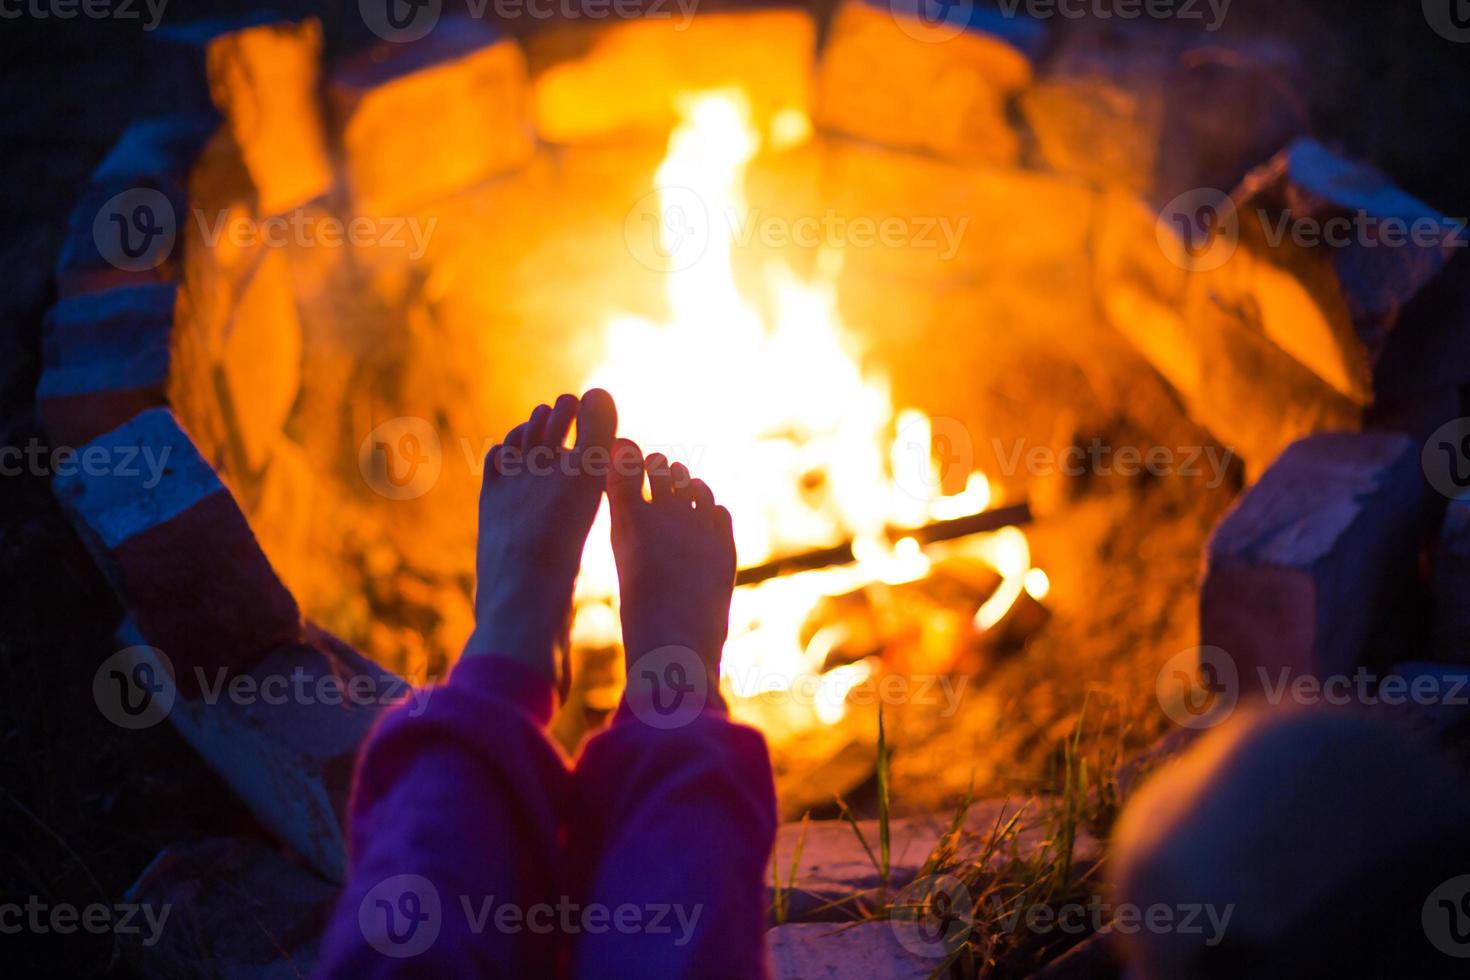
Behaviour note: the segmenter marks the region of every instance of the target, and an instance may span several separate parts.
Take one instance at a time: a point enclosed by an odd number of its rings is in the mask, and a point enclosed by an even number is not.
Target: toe
[[[581,397],[577,418],[576,448],[583,449],[595,446],[607,449],[612,447],[617,425],[617,411],[611,395],[603,389],[590,389]]]
[[[524,422],[508,432],[502,442],[502,450],[509,448],[518,451],[523,451],[525,446],[525,440],[528,423]]]
[[[530,418],[527,422],[523,438],[522,448],[527,449],[542,444],[547,424],[551,415],[551,408],[544,404],[540,404],[534,409]]]
[[[690,483],[689,493],[697,509],[701,511],[708,511],[714,507],[714,496],[707,484],[703,480],[695,479]]]
[[[674,463],[670,468],[672,488],[672,494],[675,499],[687,506],[692,505],[693,499],[691,492],[691,477],[688,469],[683,463]]]
[[[561,449],[565,444],[567,437],[577,413],[579,403],[577,398],[570,394],[563,394],[557,399],[548,419],[542,439],[544,444]]]
[[[607,479],[607,491],[613,507],[620,508],[636,503],[641,503],[644,478],[644,461],[639,447],[629,439],[617,439],[612,447],[612,460]]]
[[[652,500],[656,503],[665,503],[673,499],[673,475],[667,458],[663,454],[654,453],[647,457],[646,464]]]

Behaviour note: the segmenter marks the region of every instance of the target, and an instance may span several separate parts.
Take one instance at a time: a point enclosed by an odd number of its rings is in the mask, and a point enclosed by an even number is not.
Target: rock
[[[1217,278],[1187,271],[1190,261],[1172,230],[1161,226],[1158,215],[1136,196],[1115,189],[1101,195],[1093,243],[1096,258],[1095,289],[1111,324],[1175,387],[1193,419],[1207,429],[1247,462],[1253,478],[1292,440],[1323,430],[1355,430],[1363,423],[1360,408],[1275,344],[1261,328],[1259,307],[1238,293],[1219,289]],[[1274,273],[1256,278],[1257,289],[1297,298],[1298,323],[1312,320],[1312,304],[1290,276]],[[1226,264],[1256,264],[1251,255],[1237,251]]]
[[[1337,155],[1312,139],[1299,139],[1270,162],[1250,174],[1232,196],[1240,237],[1240,251],[1210,275],[1213,291],[1228,303],[1250,304],[1266,336],[1358,406],[1370,404],[1377,397],[1405,396],[1433,384],[1470,382],[1470,341],[1463,337],[1470,315],[1470,290],[1461,279],[1446,281],[1412,318],[1399,322],[1413,301],[1445,271],[1466,233],[1460,225],[1395,187],[1386,176],[1368,166]],[[1453,275],[1465,276],[1468,268],[1462,260]]]
[[[303,339],[287,255],[279,248],[265,248],[261,260],[239,296],[224,341],[220,364],[225,382],[221,397],[228,392],[228,403],[224,406],[227,428],[245,474],[259,473],[265,466],[296,401],[301,382]]]
[[[1204,736],[1195,748],[1148,783],[1122,813],[1116,825],[1108,865],[1114,908],[1203,908],[1198,930],[1115,927],[1131,976],[1151,980],[1209,975],[1217,965],[1228,975],[1239,974],[1226,949],[1254,949],[1253,961],[1270,962],[1295,976],[1446,976],[1455,969],[1441,950],[1425,940],[1426,899],[1470,859],[1462,831],[1470,815],[1470,795],[1458,770],[1426,743],[1350,710],[1261,710],[1241,713]]]
[[[326,194],[334,183],[334,172],[327,148],[325,126],[320,98],[321,24],[315,17],[296,22],[281,21],[224,32],[208,39],[205,54],[207,76],[213,102],[226,119],[257,189],[259,210],[265,215],[276,215]]]
[[[1327,434],[1305,438],[1291,445],[1223,519],[1209,540],[1200,611],[1200,643],[1223,649],[1236,667],[1242,692],[1259,692],[1265,679],[1276,685],[1284,669],[1294,678],[1350,675],[1369,653],[1369,639],[1392,612],[1397,589],[1414,580],[1416,558],[1427,510],[1417,445],[1403,435],[1383,433]]]
[[[553,143],[570,144],[636,134],[661,140],[679,120],[678,101],[686,93],[739,87],[749,100],[753,125],[765,132],[779,113],[795,111],[809,117],[817,27],[810,14],[802,9],[780,8],[732,13],[702,13],[691,20],[647,16],[601,25],[592,30],[563,29],[546,31],[529,42],[535,62],[555,61],[534,79],[535,121],[542,138]]]
[[[1386,673],[1372,693],[1376,702],[1370,706],[1371,711],[1434,741],[1461,741],[1470,724],[1470,666],[1422,662],[1397,664]]]
[[[778,828],[773,861],[774,871],[779,874],[787,921],[851,921],[854,898],[873,897],[881,884],[878,872],[850,825],[846,820],[821,820],[807,824],[787,823]],[[912,882],[953,821],[953,813],[894,819],[890,825],[890,891],[897,891]],[[1022,809],[1019,802],[995,800],[972,804],[963,829],[966,834],[984,839]],[[1020,822],[1015,844],[1023,858],[1037,853],[1048,844],[1048,829],[1037,816],[1043,808],[1034,802]],[[1096,840],[1080,830],[1073,855],[1078,862],[1096,860],[1102,852]],[[878,820],[862,820],[857,822],[869,847],[877,854]],[[975,854],[981,842],[968,837],[960,842],[960,854]],[[802,846],[794,884],[790,871],[799,840]],[[768,904],[774,900],[771,868],[767,870]],[[1011,852],[994,855],[997,863]]]
[[[300,612],[261,551],[242,512],[167,408],[152,408],[78,449],[80,460],[101,459],[103,466],[82,465],[72,475],[55,477],[53,489],[150,644],[163,649],[181,670],[181,690],[189,697],[199,693],[188,678],[189,668],[238,670],[275,648],[300,640]]]
[[[44,371],[37,389],[38,407],[48,434],[57,445],[78,446],[112,430],[145,409],[163,404],[170,363],[170,347],[177,295],[177,286],[162,283],[78,294],[61,300],[46,316],[43,346]]]
[[[528,110],[529,93],[525,57],[516,42],[482,20],[465,17],[447,17],[422,39],[409,43],[384,42],[347,60],[332,73],[327,88],[333,124],[344,160],[350,192],[358,214],[376,217],[405,216],[405,209],[441,199],[526,163],[534,149]]]
[[[67,233],[55,271],[58,292],[64,297],[121,286],[173,281],[180,275],[180,229],[189,210],[187,191],[190,171],[218,124],[218,119],[210,113],[184,113],[146,119],[131,125],[93,173],[87,187],[68,220]]]
[[[824,980],[864,976],[898,980],[926,980],[942,962],[942,957],[922,956],[905,948],[891,921],[873,921],[849,926],[821,923],[805,923],[777,926],[766,932],[766,944],[771,977],[775,980]]]
[[[153,909],[160,918],[165,907],[169,911],[155,937],[140,914],[137,932],[119,932],[120,944],[141,973],[152,976],[246,980],[311,975],[316,964],[320,940],[338,896],[338,889],[266,842],[250,838],[214,838],[170,847],[158,854],[124,895],[124,901]]]
[[[1193,35],[1136,23],[1096,23],[1070,28],[1038,71],[1038,79],[1020,98],[1021,110],[1035,137],[1038,154],[1048,168],[1098,185],[1132,191],[1157,206],[1195,188],[1230,189],[1249,171],[1307,128],[1304,66],[1289,47],[1266,42],[1240,43],[1206,42]]]
[[[1013,167],[1020,159],[1020,139],[1006,115],[1012,98],[1031,81],[1033,59],[1046,39],[1043,23],[1023,17],[1009,17],[966,4],[953,14],[954,22],[936,21],[908,5],[872,0],[846,0],[834,16],[819,68],[819,124],[824,128],[896,148],[926,151],[971,165]]]
[[[1432,585],[1435,600],[1433,642],[1436,657],[1448,663],[1470,664],[1470,501],[1456,500],[1448,505],[1433,558]]]

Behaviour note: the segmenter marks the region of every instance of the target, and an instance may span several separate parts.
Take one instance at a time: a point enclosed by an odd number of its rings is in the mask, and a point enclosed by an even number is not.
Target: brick
[[[1406,436],[1386,433],[1341,434],[1327,433],[1307,437],[1290,446],[1236,503],[1209,540],[1200,611],[1201,645],[1223,648],[1235,662],[1244,692],[1259,690],[1262,673],[1275,684],[1282,668],[1289,668],[1293,677],[1348,674],[1371,657],[1371,637],[1394,613],[1395,589],[1414,580],[1417,552],[1426,516],[1426,494],[1419,459],[1419,447]]]
[[[1034,56],[1045,41],[1043,24],[1023,17],[1010,18],[975,8],[972,22],[937,25],[905,12],[902,5],[868,0],[847,0],[836,12],[822,56],[818,78],[818,122],[823,128],[899,148],[927,151],[970,164],[1004,167],[1020,162],[1021,139],[1006,116],[1013,97],[1031,82]],[[930,36],[936,30],[945,36]]]
[[[891,921],[874,921],[849,926],[821,923],[803,923],[778,926],[767,931],[765,940],[772,980],[823,980],[862,976],[892,978],[896,980],[926,980],[943,964],[943,956],[923,956],[904,948]]]
[[[1358,405],[1369,405],[1378,397],[1405,397],[1431,384],[1470,382],[1470,340],[1463,336],[1470,321],[1470,269],[1454,243],[1466,241],[1462,227],[1394,186],[1388,177],[1368,166],[1339,156],[1312,140],[1300,139],[1247,177],[1233,195],[1241,239],[1237,254],[1211,275],[1217,291],[1253,305],[1266,336]],[[1282,228],[1322,228],[1329,222],[1356,221],[1365,218],[1365,232],[1340,227],[1349,238],[1339,245],[1294,241]],[[1417,224],[1432,231],[1432,243],[1391,245],[1376,240],[1388,221],[1401,222],[1406,232]]]
[[[119,426],[143,409],[163,404],[168,375],[177,290],[171,283],[117,288],[103,292],[85,293],[62,299],[46,316],[43,341],[43,373],[37,388],[38,407],[49,437],[58,445],[77,446]]]
[[[533,153],[525,56],[516,42],[479,19],[446,17],[422,40],[397,44],[385,42],[350,59],[331,74],[328,86],[332,122],[344,161],[351,195],[359,213],[388,217],[410,206],[432,203],[523,165]]]
[[[149,643],[165,650],[177,665],[234,671],[302,635],[299,609],[260,549],[243,513],[167,408],[153,408],[79,448],[83,460],[89,449],[109,460],[106,466],[79,467],[72,475],[55,477],[53,488]],[[196,693],[185,677],[180,689],[189,697]]]
[[[703,13],[686,22],[681,16],[639,18],[588,28],[561,28],[542,32],[528,43],[533,62],[550,64],[534,78],[533,99],[536,128],[543,139],[560,144],[582,143],[635,134],[660,140],[679,121],[678,102],[683,93],[739,87],[750,101],[752,121],[762,131],[781,110],[796,110],[810,116],[817,27],[810,14],[801,9],[781,8],[740,12]]]

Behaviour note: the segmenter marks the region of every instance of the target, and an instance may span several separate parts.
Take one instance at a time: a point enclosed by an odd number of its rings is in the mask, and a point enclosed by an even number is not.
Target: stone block
[[[187,696],[197,695],[189,668],[239,670],[274,649],[299,640],[302,620],[294,599],[277,578],[236,503],[168,409],[154,407],[78,449],[82,466],[70,476],[57,476],[52,486],[149,644],[161,648],[181,669],[180,690]]]
[[[1307,129],[1306,74],[1299,57],[1286,46],[1267,42],[1225,43],[1137,22],[1114,21],[1072,25],[1039,69],[1036,82],[1021,95],[1020,107],[1035,139],[1037,157],[1050,169],[1100,185],[1134,192],[1157,206],[1198,188],[1231,189],[1252,169]]]
[[[139,915],[136,931],[121,934],[119,946],[144,975],[175,977],[211,977],[223,980],[260,980],[265,977],[310,975],[314,970],[320,943],[340,889],[262,839],[244,838],[213,838],[170,846],[156,856],[123,896],[127,902],[170,913],[156,936]],[[207,964],[201,961],[201,951],[207,952]]]
[[[1299,139],[1269,163],[1252,172],[1232,196],[1239,232],[1239,250],[1211,275],[1218,292],[1253,304],[1266,336],[1358,405],[1369,405],[1376,397],[1403,397],[1433,384],[1470,382],[1470,340],[1463,336],[1470,321],[1470,290],[1462,247],[1469,242],[1464,227],[1398,189],[1385,175],[1364,164],[1345,159],[1312,140]]]
[[[478,19],[446,17],[425,38],[409,43],[384,42],[353,57],[332,72],[328,85],[330,111],[354,205],[359,213],[371,216],[402,216],[407,208],[440,200],[523,165],[534,151],[525,56],[516,41]]]
[[[764,132],[780,114],[794,111],[809,118],[817,26],[808,11],[792,8],[711,13],[684,20],[670,10],[670,17],[646,16],[585,30],[577,28],[547,31],[529,42],[533,60],[549,64],[534,80],[534,116],[541,138],[559,144],[581,143],[636,134],[661,140],[679,120],[679,100],[688,93],[739,87],[749,100],[753,123]]]
[[[859,895],[876,893],[881,884],[877,869],[848,822],[839,820],[812,821],[803,829],[802,823],[787,823],[778,828],[772,867],[767,869],[768,908],[774,901],[773,873],[779,873],[787,921],[820,921],[843,922],[851,920],[851,901]],[[890,826],[890,889],[901,889],[912,882],[953,821],[952,813],[894,819]],[[959,847],[961,853],[976,847],[973,836],[983,839],[1020,810],[1020,802],[995,800],[975,803],[968,813]],[[1015,841],[1023,857],[1038,853],[1047,843],[1046,828],[1039,820],[1022,818]],[[1084,832],[1079,835],[1073,858],[1078,861],[1096,860],[1101,852],[1097,841]],[[857,821],[869,847],[877,849],[878,821]],[[801,850],[793,885],[791,870],[799,841]],[[997,863],[1008,855],[996,854]]]
[[[78,446],[117,427],[144,409],[163,404],[169,371],[177,289],[173,284],[154,284],[81,294],[62,299],[46,317],[43,339],[43,373],[37,388],[38,407],[48,434],[56,445]]]
[[[1435,658],[1448,663],[1470,664],[1470,500],[1454,500],[1446,509],[1444,520],[1433,555],[1432,585],[1435,604],[1433,638]]]
[[[803,923],[778,926],[766,932],[766,944],[770,976],[775,980],[836,980],[861,976],[891,978],[895,980],[926,980],[942,965],[944,956],[921,955],[905,947],[892,922],[874,921],[848,926],[826,923]]]
[[[1236,665],[1242,692],[1260,692],[1264,680],[1276,685],[1284,669],[1294,678],[1348,675],[1372,659],[1371,638],[1393,613],[1395,590],[1413,579],[1427,512],[1426,494],[1417,445],[1404,435],[1385,433],[1323,433],[1293,443],[1221,521],[1208,543],[1200,613],[1200,644],[1223,649]]]
[[[1032,80],[1033,60],[1046,38],[1042,23],[1021,16],[1009,17],[966,4],[945,11],[953,20],[935,19],[919,12],[915,4],[848,0],[836,11],[824,49],[818,77],[818,122],[822,127],[892,147],[930,152],[969,164],[1002,167],[1014,166],[1020,160],[1021,140],[1007,116],[1013,99]]]
[[[257,190],[259,210],[266,215],[279,214],[326,194],[331,189],[335,175],[327,147],[320,79],[322,37],[320,21],[311,17],[298,22],[276,21],[221,33],[209,39],[204,52],[211,99],[227,120]]]

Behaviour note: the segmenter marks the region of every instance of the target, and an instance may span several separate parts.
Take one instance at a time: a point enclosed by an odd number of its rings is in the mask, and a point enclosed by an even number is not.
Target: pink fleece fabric
[[[573,768],[544,733],[556,700],[549,680],[505,657],[479,656],[461,660],[447,681],[388,713],[360,755],[349,811],[349,879],[324,940],[317,975],[327,977],[686,978],[764,978],[764,874],[775,832],[774,789],[765,743],[757,731],[731,722],[716,703],[679,729],[649,728],[624,706],[608,729],[589,740]]]

